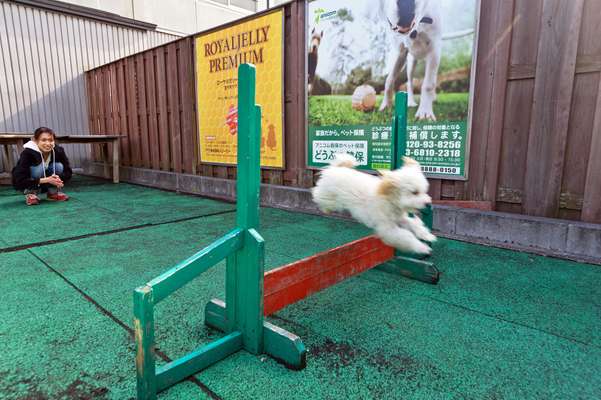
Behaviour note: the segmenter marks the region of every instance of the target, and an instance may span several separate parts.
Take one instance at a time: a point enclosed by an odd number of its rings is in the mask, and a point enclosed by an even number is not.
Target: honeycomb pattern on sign
[[[264,16],[195,38],[197,86],[197,101],[200,138],[199,142],[201,162],[235,164],[237,160],[237,63],[251,62],[255,64],[257,73],[256,101],[262,109],[261,165],[271,167],[283,167],[283,11],[279,10]]]

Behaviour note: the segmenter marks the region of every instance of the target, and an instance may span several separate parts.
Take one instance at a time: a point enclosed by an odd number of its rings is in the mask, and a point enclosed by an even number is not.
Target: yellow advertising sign
[[[255,64],[257,73],[256,101],[262,109],[261,166],[283,168],[283,16],[282,9],[263,16],[237,24],[228,28],[198,36],[195,40],[197,87],[197,102],[199,121],[199,141],[201,162],[227,164],[235,164],[237,160],[237,98],[238,94],[237,75],[237,67],[243,63]]]

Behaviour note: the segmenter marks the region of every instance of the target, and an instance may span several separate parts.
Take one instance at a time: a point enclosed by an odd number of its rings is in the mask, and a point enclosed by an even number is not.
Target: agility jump
[[[134,321],[136,348],[137,399],[156,399],[157,393],[242,349],[254,354],[267,354],[292,369],[303,369],[306,365],[306,348],[299,337],[264,320],[264,316],[270,315],[285,307],[352,276],[375,267],[393,273],[436,284],[439,278],[439,272],[432,263],[401,255],[374,236],[369,236],[264,273],[264,240],[258,232],[259,218],[261,110],[255,103],[255,85],[256,75],[254,65],[242,64],[238,72],[239,93],[238,98],[239,123],[238,138],[237,222],[236,228],[196,254],[144,285],[134,290]],[[205,309],[205,323],[224,332],[225,336],[161,367],[156,368],[154,328],[154,306],[204,272],[226,258],[226,302],[215,299],[208,303]],[[407,94],[398,93],[393,124],[393,168],[399,168],[399,155],[405,153]],[[423,221],[431,228],[431,208],[422,210]]]

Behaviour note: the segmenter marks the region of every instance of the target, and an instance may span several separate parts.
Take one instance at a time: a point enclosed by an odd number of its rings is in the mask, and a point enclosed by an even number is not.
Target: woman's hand
[[[50,184],[57,187],[57,188],[61,188],[65,185],[64,184],[58,175],[52,175],[52,176],[40,179],[40,184]]]

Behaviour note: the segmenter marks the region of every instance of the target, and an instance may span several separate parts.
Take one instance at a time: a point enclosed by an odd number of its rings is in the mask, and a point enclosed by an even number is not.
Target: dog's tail
[[[353,168],[358,165],[356,160],[355,157],[349,154],[345,153],[339,153],[335,155],[335,159],[330,163],[330,166],[336,167],[340,167]]]

